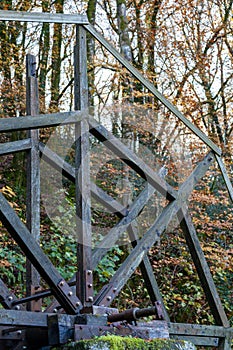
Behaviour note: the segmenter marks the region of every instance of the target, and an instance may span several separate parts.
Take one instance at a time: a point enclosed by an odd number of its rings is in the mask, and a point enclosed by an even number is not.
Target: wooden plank
[[[70,288],[61,276],[35,240],[32,236],[30,232],[17,215],[0,191],[0,219],[7,229],[11,235],[34,266],[49,285],[58,301],[59,301],[64,309],[68,313],[75,314],[81,307],[81,303],[79,299],[72,295],[69,295]]]
[[[1,326],[20,327],[32,327],[47,328],[47,319],[48,315],[49,314],[26,311],[22,311],[8,310],[1,309],[0,312],[0,324]]]
[[[35,240],[39,243],[40,239],[40,168],[39,139],[39,133],[38,129],[27,131],[28,137],[31,138],[31,148],[27,155],[27,162],[26,177],[27,181],[26,204],[26,223],[28,228]],[[36,57],[30,54],[27,54],[26,59],[26,111],[28,115],[39,115],[39,99],[38,84],[36,76]],[[27,296],[33,294],[40,289],[40,275],[27,258],[26,261],[26,292]],[[41,300],[33,301],[27,304],[28,310],[37,311],[41,311]]]
[[[195,185],[206,172],[211,164],[213,163],[214,157],[211,151],[196,167],[192,173],[185,182],[181,186],[178,192],[177,199],[167,205],[151,227],[145,234],[138,243],[111,279],[108,285],[106,286],[100,291],[95,300],[95,305],[100,305],[109,306],[114,298],[115,298],[139,265],[147,252],[158,240],[161,235],[166,229],[174,215],[183,207]]]
[[[191,324],[179,323],[172,323],[172,322],[168,324],[169,328],[169,333],[172,335],[184,335],[201,336],[218,337],[223,338],[231,334],[233,335],[233,328],[226,328],[222,326],[210,325]]]
[[[89,126],[87,120],[83,120],[75,125],[75,150],[75,177],[76,199],[77,234],[77,263],[78,267],[77,276],[76,291],[84,307],[89,307],[92,305],[93,299],[92,244],[91,213],[90,171],[90,156],[89,133]],[[87,70],[87,58],[86,37],[86,33],[82,26],[76,26],[76,44],[74,50],[74,81],[75,103],[75,110],[84,110],[88,108],[88,93]]]
[[[223,177],[225,183],[231,200],[233,203],[233,187],[226,170],[226,168],[223,161],[221,157],[217,155],[215,155],[216,159],[218,164]]]
[[[176,191],[157,174],[142,160],[140,159],[118,139],[111,134],[104,126],[100,125],[93,119],[89,117],[90,132],[115,154],[134,170],[143,178],[147,181],[166,198],[173,201],[176,197]]]
[[[0,118],[0,133],[4,132],[8,132],[24,130],[43,128],[48,127],[59,126],[60,124],[64,125],[78,122],[88,116],[88,112],[82,111],[73,111],[69,112],[45,114],[33,116],[25,116],[6,118]]]
[[[219,339],[217,338],[208,337],[188,336],[184,335],[180,336],[176,335],[171,336],[172,339],[183,340],[191,343],[197,346],[205,346],[211,347],[209,346],[217,347],[219,343]]]
[[[229,327],[229,323],[218,293],[216,288],[209,268],[203,252],[201,247],[199,241],[194,225],[193,225],[191,217],[187,211],[181,208],[178,212],[177,216],[180,222],[180,225],[185,235],[186,241],[194,263],[203,288],[205,294],[208,302],[216,323],[221,326]]]
[[[5,21],[12,21],[29,22],[50,23],[73,24],[87,24],[89,23],[86,15],[74,14],[55,13],[39,12],[14,11],[6,10],[1,10],[0,13],[0,20]]]
[[[25,139],[17,141],[2,143],[0,145],[0,155],[5,155],[17,152],[25,151],[30,150],[31,146],[31,139],[29,138],[27,139]]]
[[[89,25],[84,25],[84,28],[108,50],[123,66],[127,68],[127,70],[147,88],[161,103],[165,106],[180,120],[196,135],[209,147],[218,155],[221,156],[221,151],[206,135],[185,117],[177,108],[158,91],[153,84],[149,82],[146,78],[144,78],[142,74],[127,60],[105,39],[104,39],[102,35],[97,32],[91,24],[87,24]]]

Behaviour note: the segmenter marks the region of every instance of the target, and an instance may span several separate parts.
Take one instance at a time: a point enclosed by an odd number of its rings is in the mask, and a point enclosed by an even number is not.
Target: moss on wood
[[[88,340],[84,340],[77,342],[73,342],[64,346],[59,348],[65,350],[126,350],[196,350],[195,346],[188,342],[179,340],[163,339],[156,339],[148,341],[138,338],[123,337],[117,336],[108,335]]]

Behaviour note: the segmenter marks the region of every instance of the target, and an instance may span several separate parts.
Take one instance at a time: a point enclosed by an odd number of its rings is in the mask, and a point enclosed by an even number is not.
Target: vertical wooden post
[[[40,236],[40,172],[39,141],[39,130],[28,130],[28,136],[31,140],[31,149],[28,153],[27,158],[27,193],[26,204],[27,208],[26,213],[27,226],[34,238],[39,242]],[[26,83],[26,111],[28,115],[35,115],[39,114],[39,108],[38,85],[36,75],[36,60],[35,56],[28,54],[26,57],[26,72],[27,76]],[[27,295],[33,294],[40,289],[40,277],[38,272],[31,264],[27,258],[26,269],[26,287]],[[41,301],[34,301],[29,303],[27,307],[30,310],[37,311],[41,310]]]
[[[92,241],[91,222],[90,177],[90,169],[89,126],[87,120],[83,120],[76,125],[75,133],[76,139],[76,154],[75,165],[76,201],[77,229],[77,237],[78,241],[77,250],[77,260],[78,264],[77,281],[76,289],[77,295],[83,304],[84,308],[91,308],[93,301],[93,285],[92,262]],[[74,63],[75,75],[75,109],[79,110],[88,109],[88,92],[87,69],[86,31],[80,26],[76,26],[76,39]]]

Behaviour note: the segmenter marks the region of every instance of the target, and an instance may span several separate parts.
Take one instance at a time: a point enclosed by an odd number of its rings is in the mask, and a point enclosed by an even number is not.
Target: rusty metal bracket
[[[93,274],[92,270],[87,270],[86,272],[85,270],[86,279],[85,277],[86,285],[86,302],[90,302],[93,301]]]
[[[76,314],[77,313],[82,309],[82,304],[80,300],[73,292],[70,287],[66,282],[65,280],[61,280],[58,284],[57,287],[63,297],[65,297],[66,301],[68,301],[72,308],[76,310]]]

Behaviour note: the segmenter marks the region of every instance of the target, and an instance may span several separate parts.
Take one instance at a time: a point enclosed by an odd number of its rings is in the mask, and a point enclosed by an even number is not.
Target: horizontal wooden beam
[[[47,323],[48,314],[40,312],[19,311],[11,310],[7,310],[1,309],[0,312],[0,326],[7,326],[14,327],[12,326],[21,327],[36,327],[45,328],[48,326]]]
[[[179,335],[187,335],[200,336],[219,337],[223,337],[223,338],[231,334],[233,335],[233,328],[226,328],[222,326],[210,325],[191,324],[179,323],[172,323],[172,322],[168,324],[170,334]]]
[[[88,112],[82,111],[72,111],[70,112],[57,113],[47,114],[43,114],[32,116],[24,116],[8,118],[4,118],[0,119],[0,133],[7,132],[17,131],[22,130],[26,130],[42,128],[50,127],[75,123],[80,121],[86,117],[84,116],[88,116]]]
[[[84,25],[85,29],[107,49],[127,70],[147,88],[150,92],[180,120],[197,136],[209,147],[213,150],[216,154],[221,155],[221,151],[206,135],[185,117],[174,105],[159,92],[151,82],[147,79],[127,60],[100,34],[99,34],[91,24],[87,24],[89,25]]]
[[[17,152],[25,151],[31,149],[31,139],[25,139],[17,141],[2,143],[0,145],[0,155],[5,155]]]
[[[31,22],[48,23],[74,24],[80,24],[80,25],[89,23],[86,15],[74,14],[55,13],[37,12],[12,11],[6,10],[1,10],[0,13],[0,20],[7,21]]]
[[[174,339],[179,340],[183,340],[191,343],[195,345],[196,346],[202,346],[207,347],[205,346],[212,347],[217,347],[219,344],[219,338],[206,336],[204,337],[181,335],[183,336],[176,335],[172,335],[171,338]]]

